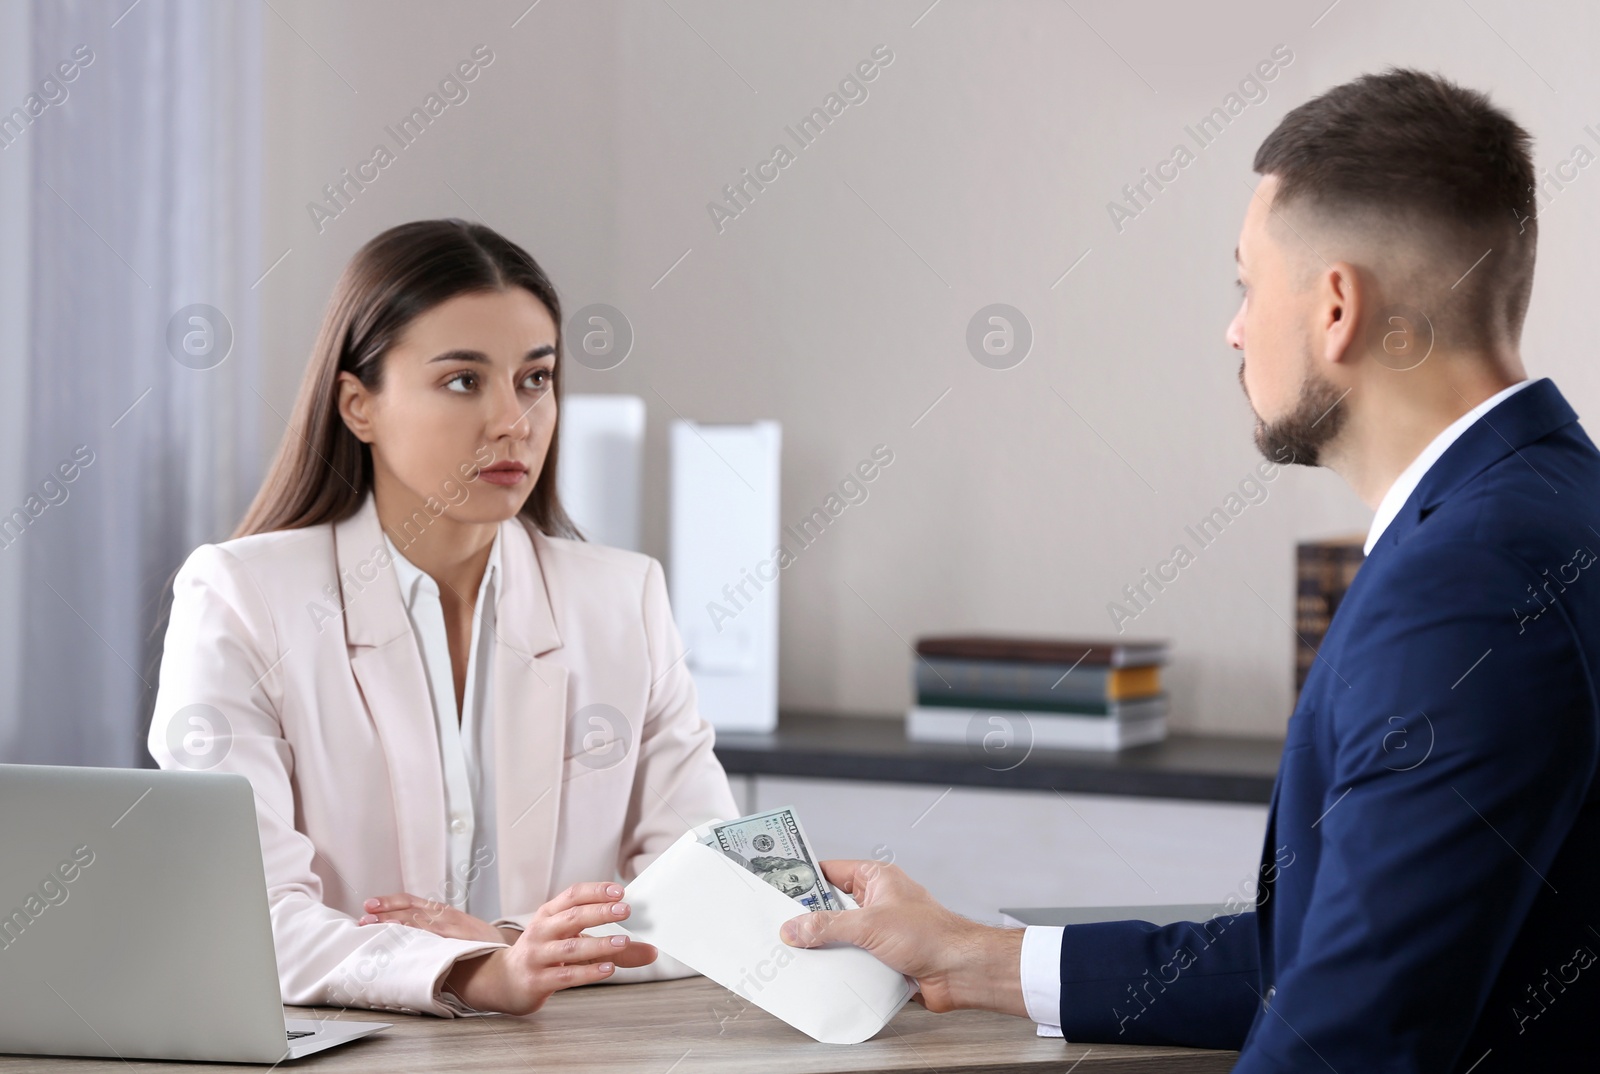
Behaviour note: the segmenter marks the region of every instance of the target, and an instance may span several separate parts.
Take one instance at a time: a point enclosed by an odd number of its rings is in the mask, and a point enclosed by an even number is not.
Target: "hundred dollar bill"
[[[792,809],[786,807],[706,826],[697,831],[698,841],[718,850],[750,872],[797,901],[811,911],[839,909],[806,838],[804,831]]]

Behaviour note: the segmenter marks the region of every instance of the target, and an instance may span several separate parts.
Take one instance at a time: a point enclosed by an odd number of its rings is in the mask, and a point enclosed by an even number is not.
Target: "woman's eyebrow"
[[[428,364],[450,361],[462,361],[489,365],[490,359],[481,351],[462,349],[455,349],[440,354],[428,360]],[[523,361],[531,361],[554,355],[554,346],[546,344],[532,349],[525,355]]]

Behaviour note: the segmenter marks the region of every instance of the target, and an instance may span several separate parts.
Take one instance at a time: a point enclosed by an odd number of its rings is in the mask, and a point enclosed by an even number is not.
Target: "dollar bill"
[[[839,909],[797,817],[792,808],[785,807],[706,826],[696,832],[700,842],[719,851],[749,871],[812,911]]]

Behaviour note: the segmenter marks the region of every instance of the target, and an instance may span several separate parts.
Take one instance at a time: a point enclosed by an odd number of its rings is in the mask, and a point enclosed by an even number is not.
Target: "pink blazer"
[[[160,765],[242,773],[253,785],[283,1001],[450,1015],[453,1009],[434,998],[437,984],[459,957],[503,945],[444,938],[407,925],[356,925],[366,897],[402,891],[443,900],[448,867],[443,772],[424,667],[369,494],[359,512],[345,521],[203,545],[190,554],[176,579],[148,748]],[[545,536],[516,518],[500,524],[503,579],[498,603],[492,693],[501,920],[524,923],[539,906],[575,881],[631,879],[689,827],[737,813],[725,774],[713,753],[713,729],[701,718],[659,564],[646,555]],[[690,972],[664,956],[656,966],[617,971],[616,980],[644,980]]]

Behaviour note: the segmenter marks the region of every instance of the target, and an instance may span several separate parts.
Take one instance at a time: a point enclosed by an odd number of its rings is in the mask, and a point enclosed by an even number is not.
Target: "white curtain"
[[[195,545],[226,538],[260,481],[257,281],[270,265],[260,246],[260,4],[254,0],[33,0],[26,84],[47,106],[12,124],[0,170],[26,160],[28,329],[24,360],[6,355],[7,391],[24,391],[26,404],[4,408],[24,425],[7,437],[5,500],[0,501],[0,579],[9,628],[0,637],[13,647],[0,662],[11,674],[0,715],[0,761],[129,766],[151,765],[145,748],[171,577]],[[8,95],[0,105],[9,112],[24,99]],[[62,64],[78,65],[70,82],[59,72]]]

